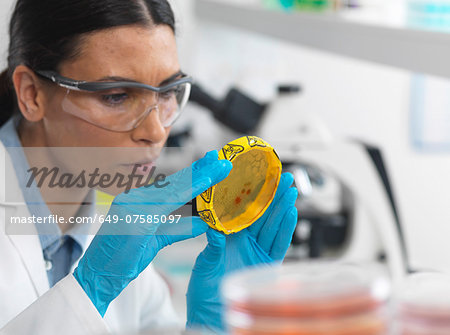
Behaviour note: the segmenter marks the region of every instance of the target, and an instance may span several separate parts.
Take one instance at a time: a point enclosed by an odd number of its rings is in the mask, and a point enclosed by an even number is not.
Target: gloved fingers
[[[282,173],[279,184],[274,198],[271,204],[265,212],[261,218],[260,218],[253,224],[248,228],[249,232],[255,237],[257,237],[262,227],[267,220],[271,213],[273,209],[278,203],[280,199],[293,183],[294,179],[292,173]]]
[[[208,152],[207,152],[204,157],[198,160],[192,164],[192,167],[193,171],[199,170],[203,167],[210,163],[218,160],[218,152],[217,150],[213,150]]]
[[[297,208],[293,207],[286,213],[284,217],[279,230],[273,244],[272,249],[270,253],[270,257],[276,261],[282,261],[284,258],[289,247],[291,243],[292,239],[297,224],[298,216]]]
[[[193,193],[191,199],[195,198],[201,193],[205,191],[210,187],[215,185],[224,179],[228,176],[233,166],[231,162],[227,160],[218,160],[218,152],[216,149],[205,154],[203,158],[197,161],[192,164],[192,187]],[[199,187],[195,187],[195,181],[204,179],[205,177],[211,179],[210,186],[205,188],[200,182]],[[209,171],[212,169],[214,171]]]
[[[212,186],[218,183],[227,177],[232,168],[232,163],[227,160],[216,160],[210,158],[216,155],[213,153],[209,155],[207,154],[204,159],[205,161],[191,169],[187,168],[176,174],[170,176],[166,179],[171,183],[165,188],[166,193],[165,195],[167,198],[167,194],[176,194],[176,200],[184,204],[188,202]]]
[[[207,260],[212,261],[216,258],[221,256],[224,254],[226,243],[226,236],[220,232],[217,231],[212,228],[209,228],[206,233],[208,243],[203,253],[207,255]]]
[[[208,244],[214,247],[220,248],[225,247],[226,240],[226,236],[222,233],[210,227],[209,227],[206,233]]]
[[[211,228],[209,228],[206,233],[207,235],[208,243],[205,248],[200,254],[197,258],[193,270],[193,277],[195,273],[203,278],[212,278],[211,283],[214,283],[220,275],[217,271],[223,271],[225,253],[226,243],[226,237],[219,232]],[[191,276],[190,286],[193,284]]]
[[[197,217],[183,217],[177,222],[167,222],[160,225],[157,232],[155,233],[156,237],[163,243],[160,247],[164,247],[171,244],[182,241],[187,239],[196,237],[206,232],[209,227],[201,218]]]
[[[261,247],[268,253],[270,253],[275,238],[280,230],[281,231],[280,227],[283,219],[286,214],[295,204],[298,194],[297,189],[293,187],[288,189],[280,199],[276,205],[271,212],[267,220],[261,228],[256,240]]]
[[[145,186],[132,190],[128,193],[120,193],[114,200],[113,205],[126,206],[126,210],[128,214],[154,214],[167,215],[185,204],[212,186],[223,180],[228,175],[232,168],[232,163],[227,160],[212,160],[210,157],[216,155],[213,153],[204,157],[205,161],[194,168],[190,167],[184,169],[166,178],[163,184],[149,186]]]

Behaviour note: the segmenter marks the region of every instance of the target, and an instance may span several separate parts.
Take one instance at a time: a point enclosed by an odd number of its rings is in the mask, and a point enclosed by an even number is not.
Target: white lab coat
[[[0,141],[0,334],[43,334],[47,335],[63,333],[68,334],[105,334],[111,332],[130,332],[142,329],[180,328],[179,321],[172,306],[167,285],[151,266],[142,272],[110,305],[103,319],[71,273],[50,289],[46,272],[39,235],[8,235],[5,231],[5,210],[15,210],[15,204],[6,201],[6,192],[18,192],[22,194],[17,180],[8,180],[8,189],[5,190],[5,165],[10,163],[4,147]],[[28,210],[22,210],[19,216],[30,215]]]

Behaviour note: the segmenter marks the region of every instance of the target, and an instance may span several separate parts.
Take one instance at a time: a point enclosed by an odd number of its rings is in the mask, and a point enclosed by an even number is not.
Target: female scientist
[[[178,322],[171,304],[167,286],[150,265],[159,250],[178,241],[207,233],[208,244],[196,261],[187,292],[187,327],[224,331],[222,304],[218,292],[224,274],[249,266],[282,261],[289,245],[297,219],[295,205],[297,190],[291,187],[293,177],[283,173],[274,201],[261,218],[249,228],[239,233],[227,236],[211,229],[198,217],[189,218],[189,225],[183,222],[169,223],[146,222],[137,228],[131,225],[107,227],[103,224],[94,236],[82,236],[73,225],[69,230],[58,222],[47,222],[44,232],[39,224],[33,225],[34,231],[20,234],[8,229],[8,218],[24,204],[26,216],[47,217],[54,212],[64,217],[87,215],[95,202],[92,197],[95,192],[37,187],[36,183],[24,185],[25,175],[36,159],[26,148],[67,148],[106,147],[161,150],[167,140],[171,127],[188,98],[191,79],[181,72],[177,57],[173,11],[165,0],[18,0],[11,19],[8,67],[0,76],[0,177],[0,243],[0,334],[94,334],[171,328]],[[108,211],[111,217],[122,218],[128,215],[167,215],[226,177],[232,168],[230,161],[218,160],[217,151],[212,151],[191,166],[168,177],[164,187],[134,187],[128,192],[118,193]],[[62,210],[54,204],[55,193],[57,198],[65,199],[68,192],[73,192],[70,204]],[[55,166],[57,158],[51,155],[39,155],[50,166]],[[148,158],[142,165],[149,166],[153,164]],[[121,165],[125,159],[114,156]],[[32,206],[42,200],[43,206]],[[120,229],[137,229],[130,232]]]

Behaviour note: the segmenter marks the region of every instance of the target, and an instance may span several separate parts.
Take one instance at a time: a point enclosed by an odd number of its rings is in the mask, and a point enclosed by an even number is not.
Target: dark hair
[[[16,98],[11,78],[16,67],[21,64],[25,65],[34,70],[52,70],[57,71],[61,62],[77,56],[81,38],[87,33],[108,28],[134,24],[148,26],[165,24],[169,26],[175,34],[175,21],[173,12],[167,0],[27,0],[18,0],[12,15],[9,27],[10,41],[9,45],[8,68],[0,74],[0,126],[6,122],[17,109]]]

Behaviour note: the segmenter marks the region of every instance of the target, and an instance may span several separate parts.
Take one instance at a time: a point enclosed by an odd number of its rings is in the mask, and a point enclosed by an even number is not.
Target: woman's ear
[[[12,78],[13,83],[17,97],[18,105],[21,112],[25,119],[32,122],[40,121],[44,116],[45,112],[44,103],[44,93],[42,85],[34,72],[29,67],[22,65],[18,65],[14,71]]]

